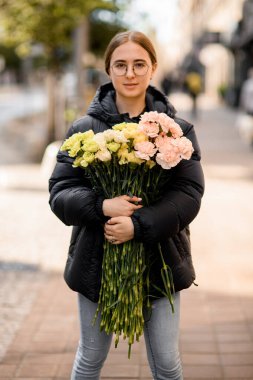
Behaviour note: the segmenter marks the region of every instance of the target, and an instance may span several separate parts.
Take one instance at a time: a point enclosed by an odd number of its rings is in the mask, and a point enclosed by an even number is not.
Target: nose
[[[131,65],[129,65],[127,66],[126,77],[134,77],[135,75],[133,68],[133,66]]]

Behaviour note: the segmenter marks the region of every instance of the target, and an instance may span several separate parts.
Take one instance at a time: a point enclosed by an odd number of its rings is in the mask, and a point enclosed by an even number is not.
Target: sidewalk
[[[253,313],[252,298],[237,295],[233,296],[202,291],[195,288],[182,293],[181,337],[180,342],[185,380],[208,379],[234,379],[238,380],[253,379],[253,342],[252,338],[253,328]],[[46,281],[42,284],[29,314],[24,320],[0,366],[0,379],[6,379],[69,379],[78,337],[78,326],[76,305],[74,296],[66,287],[60,275],[49,274]],[[131,361],[127,360],[127,344],[121,341],[116,351],[112,346],[108,359],[102,372],[102,379],[151,379],[146,357],[143,339],[139,344],[134,344]]]
[[[253,265],[252,252],[253,246],[252,225],[253,205],[252,201],[253,187],[253,153],[241,143],[233,126],[234,114],[228,110],[218,109],[211,109],[196,122],[196,130],[200,139],[203,155],[204,170],[206,174],[206,191],[200,213],[191,226],[193,259],[195,264],[198,286],[182,292],[181,331],[180,344],[184,373],[184,380],[211,380],[216,379],[253,380]],[[10,261],[22,260],[32,265],[38,265],[39,270],[30,277],[32,298],[29,289],[29,281],[24,288],[29,294],[28,306],[0,364],[0,379],[38,380],[69,379],[78,339],[78,327],[76,297],[67,287],[62,278],[62,273],[70,231],[68,227],[62,225],[48,209],[46,185],[36,165],[19,168],[2,168],[2,185],[0,201],[0,210],[4,223],[0,252],[0,260],[9,256]],[[152,380],[147,362],[143,338],[140,344],[134,344],[131,361],[127,360],[127,345],[123,340],[115,351],[113,344],[110,353],[102,372],[102,379]],[[18,277],[14,277],[8,287],[4,288],[6,300],[19,285]],[[26,234],[35,238],[33,244],[28,245],[25,238]],[[0,314],[6,313],[0,297]],[[14,251],[11,239],[16,238]],[[8,226],[14,224],[14,230],[9,231]]]

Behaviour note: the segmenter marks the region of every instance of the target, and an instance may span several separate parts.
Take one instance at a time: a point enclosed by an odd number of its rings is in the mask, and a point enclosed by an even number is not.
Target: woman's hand
[[[104,229],[105,233],[104,235],[107,240],[114,244],[120,244],[132,239],[133,239],[134,235],[134,228],[132,220],[130,217],[122,216],[118,216],[120,217],[115,217],[110,219],[105,225]]]
[[[136,202],[140,202],[141,200],[142,199],[135,196],[132,197],[125,195],[122,196],[120,196],[110,199],[105,199],[103,203],[102,209],[105,216],[114,217],[125,216],[130,217],[134,212],[136,210],[142,207],[142,205],[137,205],[133,203]]]

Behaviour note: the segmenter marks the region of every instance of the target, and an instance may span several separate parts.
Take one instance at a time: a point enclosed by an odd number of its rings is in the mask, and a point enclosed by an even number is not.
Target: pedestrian
[[[175,285],[174,304],[175,310],[173,314],[168,299],[161,294],[152,299],[152,312],[143,311],[145,321],[144,332],[148,360],[154,379],[183,379],[178,343],[179,339],[180,290],[187,288],[195,281],[195,273],[191,258],[189,224],[198,214],[204,189],[203,173],[201,168],[199,147],[193,125],[175,116],[176,111],[168,101],[167,97],[149,83],[157,67],[156,53],[150,40],[142,32],[128,31],[116,34],[108,45],[105,55],[105,69],[111,80],[99,88],[85,116],[75,122],[67,133],[67,137],[77,132],[93,129],[95,133],[103,131],[120,122],[138,122],[141,114],[147,111],[163,112],[173,118],[181,127],[186,137],[192,141],[194,152],[189,161],[183,160],[175,167],[169,170],[171,178],[169,185],[162,189],[161,198],[149,207],[142,207],[138,202],[139,198],[126,195],[107,200],[92,189],[88,179],[84,177],[82,169],[72,167],[73,160],[65,152],[59,151],[57,158],[57,163],[49,182],[51,209],[64,224],[74,226],[64,276],[69,287],[78,293],[78,299],[80,323],[80,339],[72,371],[71,380],[99,379],[101,369],[109,351],[112,336],[100,331],[99,316],[95,324],[92,323],[97,306],[101,279],[103,248],[103,239],[112,240],[121,243],[134,239],[145,243],[147,237],[155,243],[160,242],[165,260],[171,266]],[[161,281],[160,276],[161,265],[157,254],[150,270],[152,280],[160,285]],[[107,223],[114,217],[120,217],[121,225]]]
[[[167,96],[169,95],[172,89],[173,81],[172,75],[169,71],[168,73],[164,75],[161,81],[161,88],[164,94]]]
[[[186,91],[189,95],[192,101],[191,115],[193,119],[196,119],[198,115],[198,108],[197,106],[199,95],[203,92],[204,88],[205,66],[202,63],[199,57],[199,50],[196,46],[192,52],[187,55],[183,64],[182,69],[184,73],[184,87]]]
[[[253,148],[253,100],[252,102],[253,96],[253,66],[248,71],[247,75],[247,79],[243,82],[240,95],[239,102],[239,111],[236,118],[236,125],[243,140]]]
[[[252,102],[253,96],[253,67],[251,67],[248,71],[247,75],[247,79],[243,82],[241,90],[240,99],[239,104],[240,102],[240,108],[247,114],[253,116],[253,100]]]
[[[196,119],[197,117],[197,101],[198,97],[202,90],[202,78],[200,74],[200,73],[192,71],[191,71],[186,74],[185,79],[185,83],[186,89],[192,101],[192,106],[191,113],[193,118]]]

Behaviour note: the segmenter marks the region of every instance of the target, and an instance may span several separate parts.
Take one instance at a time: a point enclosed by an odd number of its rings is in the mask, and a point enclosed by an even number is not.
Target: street
[[[191,225],[192,253],[197,276],[196,282],[198,286],[182,292],[181,338],[180,344],[185,375],[185,380],[208,379],[253,379],[253,239],[252,228],[253,206],[253,150],[241,140],[235,125],[237,113],[203,96],[200,100],[198,119],[194,122],[203,157],[202,161],[206,180],[206,189],[200,213]],[[77,339],[77,320],[74,294],[68,291],[61,278],[65,262],[71,229],[63,225],[51,212],[48,204],[47,181],[49,173],[42,172],[39,164],[23,164],[21,165],[1,165],[0,170],[0,202],[1,224],[0,249],[0,337],[0,378],[10,379],[17,378],[27,379],[31,377],[25,369],[28,363],[38,369],[39,363],[30,361],[32,352],[15,337],[18,333],[21,325],[31,318],[31,310],[40,310],[40,316],[36,314],[37,318],[42,318],[44,313],[57,329],[57,325],[63,326],[62,322],[53,320],[54,310],[65,310],[61,320],[71,321],[63,335],[64,346],[57,346],[55,350],[62,355],[68,353],[68,361],[64,364],[56,362],[44,368],[43,378],[52,379],[68,379]],[[112,349],[102,374],[102,379],[151,379],[143,345],[133,351],[136,355],[132,362],[128,362],[124,348],[115,353]],[[189,98],[181,94],[172,94],[170,100],[178,110],[178,115],[191,121]],[[46,301],[51,299],[53,305],[48,313]],[[38,296],[42,290],[44,297],[41,304]],[[18,351],[14,359],[10,360],[10,354]],[[45,336],[40,342],[46,344]],[[50,334],[54,334],[52,324]]]
[[[45,110],[47,100],[45,92],[40,88],[21,88],[19,89],[13,86],[13,89],[11,86],[8,88],[0,88],[0,128],[7,122],[14,119],[34,114]]]

